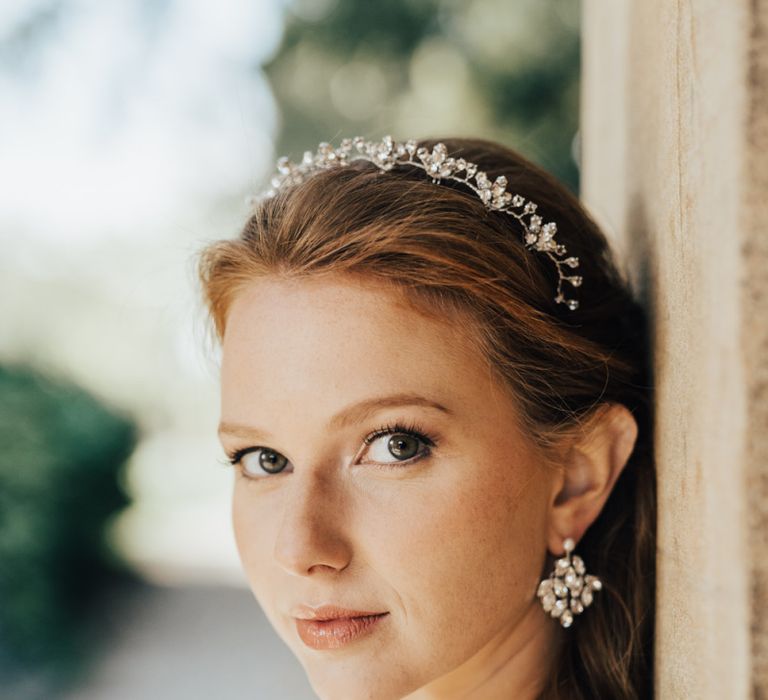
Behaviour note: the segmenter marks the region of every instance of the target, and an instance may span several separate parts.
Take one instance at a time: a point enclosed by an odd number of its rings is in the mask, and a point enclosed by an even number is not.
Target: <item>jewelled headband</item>
[[[462,158],[448,157],[444,143],[436,143],[431,152],[412,139],[403,143],[395,141],[391,136],[386,136],[378,143],[359,137],[343,139],[338,149],[325,142],[320,143],[317,152],[305,151],[301,164],[292,163],[285,155],[277,160],[278,174],[271,179],[272,188],[262,196],[273,197],[281,188],[300,184],[314,172],[347,165],[353,160],[363,159],[373,163],[385,172],[397,165],[413,165],[425,171],[435,184],[444,179],[460,182],[472,189],[488,209],[513,215],[522,225],[524,246],[545,254],[556,264],[558,275],[556,302],[566,304],[571,311],[579,307],[578,300],[565,298],[562,289],[563,282],[567,281],[574,287],[581,286],[582,276],[563,274],[563,267],[576,268],[579,263],[578,257],[567,257],[566,247],[553,240],[557,229],[554,222],[544,223],[541,216],[536,214],[537,205],[518,194],[513,195],[506,191],[507,177],[499,176],[492,183],[486,173],[478,169],[477,165]]]

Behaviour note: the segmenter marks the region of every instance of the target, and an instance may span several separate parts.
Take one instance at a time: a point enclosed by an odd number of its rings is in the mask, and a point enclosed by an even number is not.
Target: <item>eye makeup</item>
[[[395,469],[403,467],[430,456],[433,448],[437,446],[438,438],[430,434],[414,421],[394,421],[386,424],[368,434],[363,440],[364,445],[368,446],[378,439],[385,436],[402,435],[413,437],[420,442],[423,446],[418,454],[405,460],[400,460],[393,462],[364,462],[363,465],[384,469]],[[244,468],[243,460],[246,455],[261,451],[265,454],[275,455],[285,460],[283,466],[289,463],[280,453],[263,446],[250,446],[232,451],[227,453],[227,464],[237,467],[240,474],[250,480],[261,480],[270,475],[276,475],[283,472],[283,467],[277,470],[263,469],[263,476],[249,475]]]

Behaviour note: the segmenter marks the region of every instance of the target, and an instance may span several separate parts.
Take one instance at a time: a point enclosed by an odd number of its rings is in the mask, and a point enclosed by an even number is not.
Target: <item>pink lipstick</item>
[[[323,606],[315,609],[306,607],[301,607],[295,617],[297,632],[304,643],[311,648],[321,650],[338,648],[372,633],[378,626],[381,620],[387,616],[388,612],[379,613],[375,612],[350,610],[334,606]]]

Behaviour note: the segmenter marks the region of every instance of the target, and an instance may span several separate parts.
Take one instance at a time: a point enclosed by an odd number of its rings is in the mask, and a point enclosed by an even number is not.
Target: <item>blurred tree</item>
[[[79,631],[96,592],[115,574],[123,574],[123,567],[104,543],[104,529],[108,519],[129,502],[120,482],[120,469],[135,446],[137,435],[133,423],[76,387],[23,367],[0,367],[0,671],[0,687],[9,688],[14,677],[31,673],[63,678],[77,666],[82,641]]]
[[[392,0],[378,4],[353,0],[293,0],[281,48],[264,68],[270,80],[281,112],[282,126],[277,145],[278,153],[298,158],[304,150],[312,150],[320,140],[337,144],[341,137],[359,134],[374,139],[388,132],[399,138],[458,135],[489,138],[511,146],[551,172],[574,191],[578,192],[578,166],[574,157],[574,141],[578,126],[580,53],[580,2],[572,0]]]

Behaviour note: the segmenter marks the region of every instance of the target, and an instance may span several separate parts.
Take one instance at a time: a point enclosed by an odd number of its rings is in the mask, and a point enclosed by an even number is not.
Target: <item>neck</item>
[[[528,608],[523,616],[510,627],[505,628],[474,655],[458,667],[407,696],[402,700],[508,700],[511,696],[518,700],[536,700],[550,675],[555,658],[563,637],[561,627],[541,610],[538,601],[534,601]]]

